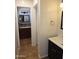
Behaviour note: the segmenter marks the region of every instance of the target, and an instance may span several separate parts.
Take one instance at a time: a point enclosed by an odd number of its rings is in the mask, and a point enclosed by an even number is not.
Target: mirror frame
[[[62,10],[61,19],[61,28],[63,31],[63,12]]]

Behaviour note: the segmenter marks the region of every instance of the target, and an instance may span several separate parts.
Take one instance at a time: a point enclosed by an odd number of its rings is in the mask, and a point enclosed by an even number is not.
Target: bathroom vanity
[[[49,59],[63,59],[63,37],[61,35],[59,36],[48,38],[48,53]]]
[[[20,39],[24,39],[32,37],[31,36],[31,23],[29,22],[19,22],[19,31]]]
[[[31,38],[31,28],[29,26],[28,28],[26,27],[22,28],[19,28],[19,32],[20,38],[21,39]]]
[[[31,36],[31,27],[30,14],[30,8],[28,7],[17,7],[18,13],[18,18],[19,30],[19,35],[20,39],[24,39],[32,37]]]

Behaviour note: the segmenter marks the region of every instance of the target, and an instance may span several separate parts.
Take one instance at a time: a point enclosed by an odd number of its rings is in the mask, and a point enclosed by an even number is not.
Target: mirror
[[[62,10],[61,19],[61,29],[63,29],[63,12]]]
[[[30,7],[17,7],[18,15],[18,23],[20,27],[30,26],[31,24],[30,20],[31,22],[30,17]]]
[[[61,28],[63,31],[63,0],[61,0],[60,9],[61,7]]]

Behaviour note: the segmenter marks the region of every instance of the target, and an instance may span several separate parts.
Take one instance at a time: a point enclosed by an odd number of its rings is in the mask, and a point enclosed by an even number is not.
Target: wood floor
[[[38,56],[38,52],[37,47],[32,47],[31,44],[31,39],[29,38],[27,39],[21,39],[20,42],[21,45],[19,50],[18,51],[17,56],[16,54],[16,59],[40,59]],[[47,59],[49,58],[45,58],[43,59]]]

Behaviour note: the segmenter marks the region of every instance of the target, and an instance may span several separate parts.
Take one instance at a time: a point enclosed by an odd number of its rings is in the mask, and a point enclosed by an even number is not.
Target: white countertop
[[[28,26],[24,27],[18,27],[22,29],[23,28],[31,28],[31,26]]]
[[[63,49],[63,37],[58,36],[54,37],[48,38],[49,40],[58,46]]]

